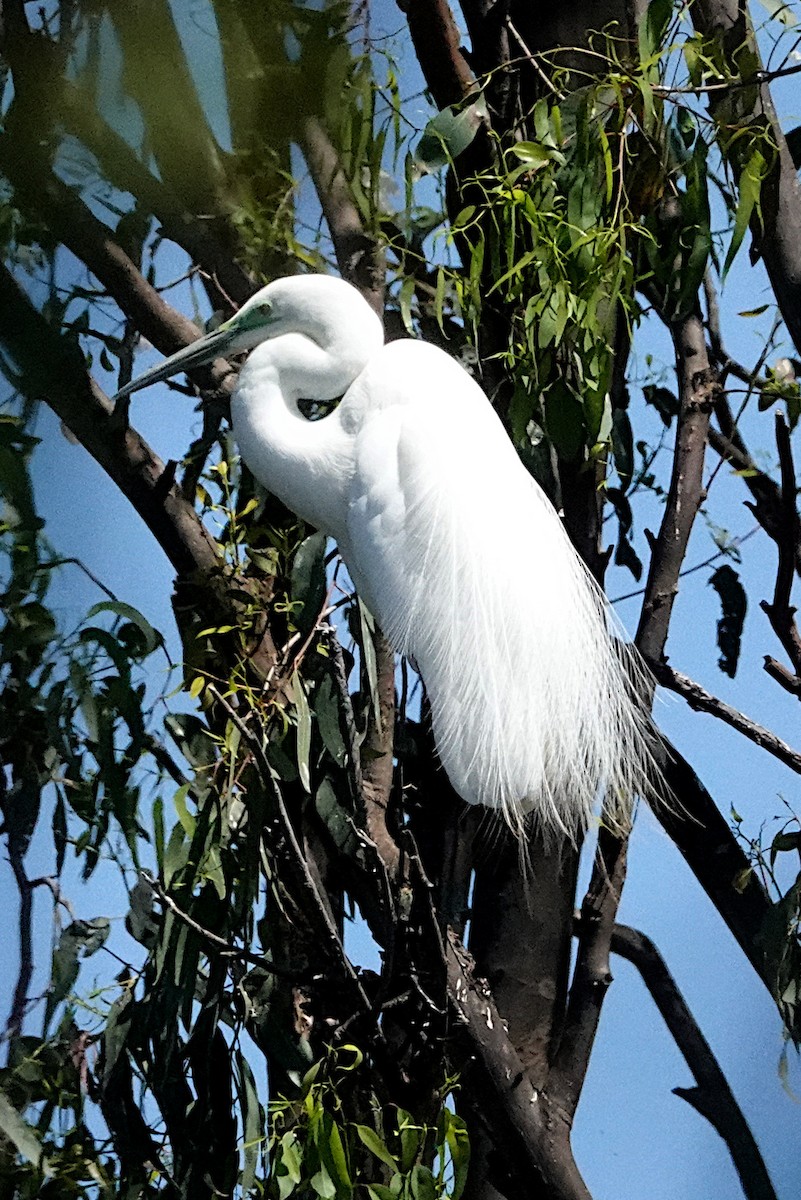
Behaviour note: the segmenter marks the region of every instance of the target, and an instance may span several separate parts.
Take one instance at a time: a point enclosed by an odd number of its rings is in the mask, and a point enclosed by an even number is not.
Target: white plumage
[[[456,791],[466,800],[499,809],[516,830],[531,811],[544,832],[563,831],[573,838],[585,828],[601,789],[606,788],[615,808],[624,812],[634,794],[648,792],[650,721],[642,695],[643,672],[633,652],[613,635],[606,600],[574,551],[552,506],[523,466],[483,391],[451,357],[426,343],[406,339],[384,345],[381,323],[358,292],[343,281],[319,275],[280,279],[254,296],[230,322],[124,388],[122,395],[216,356],[256,346],[241,371],[231,406],[233,430],[244,460],[260,482],[301,516],[336,540],[362,600],[369,606],[396,650],[412,659],[426,684],[438,753]],[[330,415],[310,423],[300,411],[298,399],[332,400],[344,396]]]

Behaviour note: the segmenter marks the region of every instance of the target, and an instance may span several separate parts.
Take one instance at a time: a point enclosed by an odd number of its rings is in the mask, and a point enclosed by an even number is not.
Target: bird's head
[[[354,313],[376,325],[380,341],[380,324],[357,290],[340,279],[319,275],[285,277],[272,282],[252,296],[233,317],[124,386],[113,399],[123,399],[138,390],[208,363],[218,357],[224,358],[251,349],[267,340],[288,332],[299,332],[318,340],[335,313],[340,319],[344,311],[353,307]]]

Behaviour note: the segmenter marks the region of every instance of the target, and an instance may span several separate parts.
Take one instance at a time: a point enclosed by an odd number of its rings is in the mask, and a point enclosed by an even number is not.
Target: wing
[[[648,718],[635,692],[627,651],[609,633],[605,601],[573,549],[552,506],[523,467],[490,403],[469,376],[450,357],[423,343],[397,341],[373,359],[359,382],[361,401],[344,555],[357,587],[395,647],[415,661],[428,691],[437,750],[453,785],[466,800],[497,807],[517,826],[525,812],[534,810],[543,829],[559,829],[573,836],[586,825],[602,783],[625,796],[643,787],[647,766]]]

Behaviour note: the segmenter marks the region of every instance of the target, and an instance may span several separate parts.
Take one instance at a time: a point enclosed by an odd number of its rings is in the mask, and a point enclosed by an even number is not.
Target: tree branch
[[[703,464],[710,415],[718,388],[717,378],[709,360],[702,321],[697,310],[670,327],[675,349],[681,404],[677,426],[672,475],[662,522],[653,546],[641,616],[635,642],[639,650],[648,661],[659,661],[663,657],[673,605],[678,589],[678,580],[696,514],[703,497]]]
[[[796,478],[788,427],[782,415],[777,413],[775,424],[781,475],[781,499],[782,517],[775,539],[778,551],[777,573],[772,604],[762,600],[761,606],[792,664],[794,676],[772,660],[766,659],[766,670],[771,663],[770,674],[797,696],[801,693],[801,636],[795,621],[795,609],[791,604],[796,558],[799,552],[799,521],[796,503]]]
[[[133,428],[115,426],[113,405],[86,371],[83,359],[76,347],[55,332],[30,301],[4,266],[0,266],[0,342],[23,374],[25,390],[33,397],[44,395],[51,408],[114,481],[146,523],[179,573],[187,576],[198,569],[210,575],[219,573],[220,562],[214,540],[175,486],[163,487],[164,464]]]
[[[458,103],[476,89],[476,80],[461,48],[461,37],[447,0],[398,0],[398,7],[406,16],[415,53],[430,92],[439,110]]]
[[[609,958],[612,933],[626,875],[628,835],[615,832],[601,824],[591,881],[582,906],[578,953],[571,986],[565,1027],[548,1084],[549,1093],[572,1122],[581,1094],[598,1026],[602,1006],[612,980]]]
[[[19,198],[46,220],[51,230],[88,268],[147,339],[165,355],[170,355],[198,338],[201,332],[191,321],[169,305],[152,285],[148,283],[105,225],[96,218],[82,200],[49,169],[41,169],[7,137],[0,138],[0,166],[15,185]],[[225,360],[217,358],[206,373],[206,390],[217,396],[229,396],[233,386],[233,372]]]
[[[651,661],[647,663],[658,683],[682,696],[693,710],[707,713],[718,718],[773,755],[794,771],[801,773],[801,753],[795,750],[769,730],[759,725],[731,706],[705,690],[700,684],[678,671],[663,660],[658,662]]]
[[[513,1044],[535,1090],[547,1087],[554,1050],[562,1034],[570,966],[570,940],[579,852],[567,843],[545,847],[538,838],[522,850],[517,838],[497,820],[485,815],[474,854],[475,878],[471,910],[470,949],[480,974],[488,980]],[[525,866],[520,863],[523,852],[526,858]]]
[[[766,891],[751,869],[751,865],[712,798],[686,759],[664,738],[654,748],[654,758],[668,789],[669,799],[654,806],[654,813],[718,911],[756,972],[771,993],[773,983],[767,971],[760,936],[772,906]]]
[[[303,122],[303,151],[334,245],[338,265],[343,278],[357,286],[379,316],[383,317],[384,279],[384,263],[374,238],[365,232],[362,219],[337,152],[321,121],[312,115]]]
[[[472,961],[453,932],[449,930],[446,951],[449,994],[457,1022],[456,1035],[460,1034],[488,1087],[494,1104],[490,1110],[485,1106],[484,1116],[491,1124],[496,1149],[516,1164],[518,1177],[531,1183],[539,1180],[547,1195],[557,1196],[562,1200],[592,1200],[578,1171],[569,1145],[569,1124],[549,1099],[548,1094],[534,1089],[505,1030],[504,1022],[485,983],[474,978]]]
[[[776,1195],[755,1139],[717,1061],[654,943],[641,932],[623,925],[615,925],[611,943],[613,952],[627,959],[637,968],[685,1061],[695,1077],[696,1086],[692,1088],[674,1088],[674,1093],[684,1099],[711,1123],[724,1141],[740,1178],[747,1200],[776,1200]]]

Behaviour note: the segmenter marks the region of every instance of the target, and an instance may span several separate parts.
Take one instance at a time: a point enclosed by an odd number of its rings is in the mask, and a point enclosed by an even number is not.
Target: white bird
[[[231,401],[231,425],[243,459],[257,480],[302,518],[335,539],[361,599],[375,616],[396,651],[413,661],[427,688],[437,752],[454,788],[467,801],[498,809],[518,833],[530,811],[544,834],[560,831],[574,839],[585,829],[602,789],[622,814],[635,794],[649,793],[651,731],[643,669],[633,651],[618,639],[605,598],[570,543],[555,509],[521,463],[498,417],[482,390],[452,357],[420,340],[384,342],[382,323],[356,289],[338,278],[308,275],[279,279],[258,292],[226,323],[120,390],[119,397],[220,356],[250,349]],[[303,417],[298,400],[332,401],[340,397],[337,408],[314,422]]]

